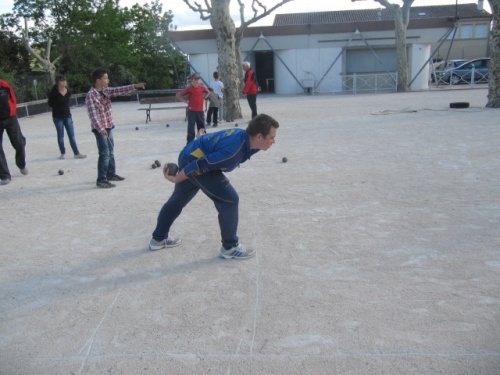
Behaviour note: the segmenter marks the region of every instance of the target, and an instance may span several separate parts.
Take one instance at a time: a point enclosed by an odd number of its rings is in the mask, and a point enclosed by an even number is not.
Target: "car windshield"
[[[449,69],[453,68],[458,67],[463,64],[467,62],[467,60],[451,60],[447,62],[444,69]]]

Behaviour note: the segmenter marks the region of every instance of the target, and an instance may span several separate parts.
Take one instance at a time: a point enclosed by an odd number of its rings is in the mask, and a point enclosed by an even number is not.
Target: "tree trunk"
[[[394,10],[395,33],[397,58],[398,64],[398,77],[397,92],[405,92],[409,90],[408,83],[409,82],[408,75],[409,70],[408,67],[408,59],[406,47],[406,31],[408,26],[410,9],[414,1],[415,0],[403,0],[403,5],[402,7],[397,4],[390,3],[388,0],[374,0],[388,9]]]
[[[395,26],[396,48],[397,57],[398,65],[398,75],[397,92],[404,92],[408,91],[408,62],[406,46],[406,27],[403,21],[402,11],[399,6],[394,8],[395,14]]]
[[[241,84],[240,49],[241,37],[236,35],[236,28],[234,22],[230,16],[230,0],[212,0],[212,10],[210,20],[211,25],[216,34],[218,57],[218,71],[221,76],[221,80],[224,84],[224,120],[229,121],[236,119],[242,118],[242,114],[239,100]]]
[[[490,49],[489,76],[488,80],[489,82],[488,101],[485,107],[496,108],[500,108],[500,27],[500,0],[489,0],[493,17],[493,25],[490,38]]]
[[[50,57],[51,47],[52,41],[50,36],[47,41],[46,53],[46,57],[44,58],[37,53],[31,46],[29,42],[28,35],[28,31],[27,20],[25,17],[25,28],[23,32],[23,39],[22,37],[23,44],[29,53],[40,63],[42,67],[44,72],[46,72],[49,76],[51,84],[55,84],[56,68],[55,63],[61,58],[59,57],[52,62],[50,61]]]

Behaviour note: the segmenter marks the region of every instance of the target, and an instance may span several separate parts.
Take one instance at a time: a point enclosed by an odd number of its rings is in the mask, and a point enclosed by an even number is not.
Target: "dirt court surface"
[[[145,124],[145,114],[136,103],[114,103],[116,172],[127,178],[113,189],[96,189],[97,149],[84,106],[72,109],[78,146],[88,159],[74,160],[66,138],[68,157],[60,161],[55,129],[49,113],[19,120],[27,140],[28,176],[23,176],[15,166],[12,148],[5,134],[3,142],[13,181],[0,189],[1,212],[0,327],[0,371],[1,375],[192,374],[277,374],[282,375],[309,374],[464,374],[485,375],[500,374],[500,109],[485,109],[487,90],[481,89],[350,96],[258,96],[258,111],[275,117],[280,123],[276,144],[227,175],[240,195],[239,235],[243,245],[256,247],[257,257],[243,261],[219,259],[220,237],[216,211],[211,201],[200,192],[172,227],[171,235],[182,237],[181,247],[153,252],[146,249],[160,209],[174,188],[151,163],[175,161],[186,139],[183,110],[153,111],[151,123]],[[244,128],[249,118],[248,104],[242,99],[243,119],[235,121]],[[449,109],[449,102],[471,102],[468,109]],[[222,123],[217,130],[233,128],[235,123]]]

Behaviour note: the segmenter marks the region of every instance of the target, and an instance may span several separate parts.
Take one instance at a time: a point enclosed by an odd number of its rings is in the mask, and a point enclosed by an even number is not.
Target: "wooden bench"
[[[140,104],[146,104],[149,106],[146,108],[139,108],[138,110],[146,110],[146,124],[151,120],[150,112],[154,110],[159,110],[182,109],[186,109],[187,106],[185,104],[177,106],[151,107],[153,104],[174,103],[178,101],[175,96],[166,96],[162,97],[148,97],[140,99]]]

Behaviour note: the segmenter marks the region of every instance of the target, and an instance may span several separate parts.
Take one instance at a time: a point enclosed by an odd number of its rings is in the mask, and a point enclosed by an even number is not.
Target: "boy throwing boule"
[[[177,246],[181,243],[180,239],[169,236],[170,228],[185,206],[193,199],[200,189],[213,201],[218,213],[218,218],[220,229],[222,246],[220,250],[220,257],[226,259],[234,258],[239,259],[246,259],[254,256],[256,251],[244,247],[240,243],[237,235],[238,219],[238,208],[239,196],[224,174],[233,170],[260,150],[267,150],[274,144],[279,123],[269,115],[261,114],[250,121],[246,130],[235,128],[204,135],[186,145],[180,154],[178,159],[179,173],[170,176],[168,167],[164,167],[164,175],[166,179],[175,184],[174,190],[171,196],[161,209],[158,216],[156,228],[153,232],[149,247],[150,251]]]

